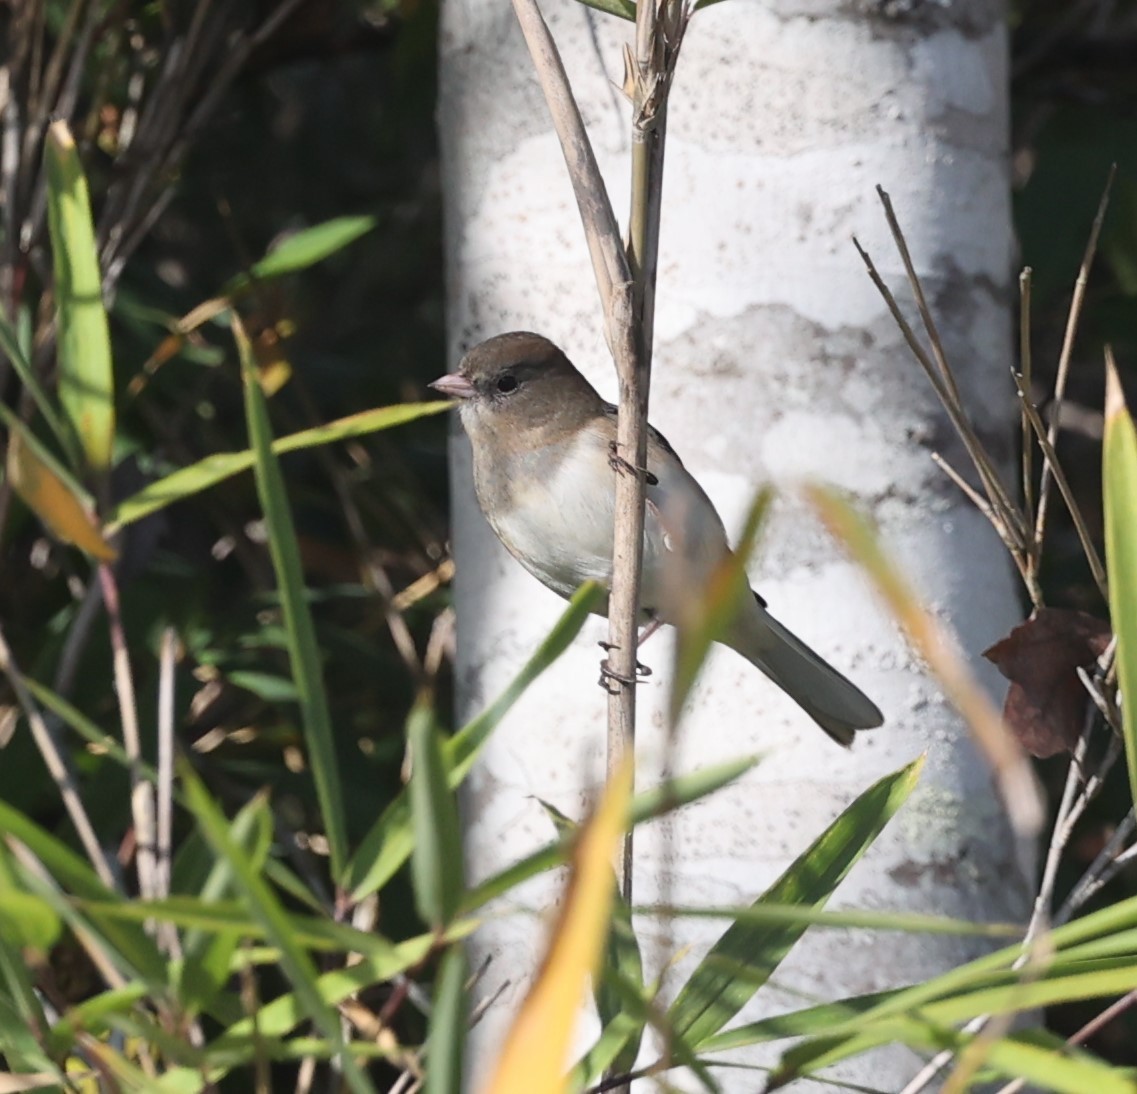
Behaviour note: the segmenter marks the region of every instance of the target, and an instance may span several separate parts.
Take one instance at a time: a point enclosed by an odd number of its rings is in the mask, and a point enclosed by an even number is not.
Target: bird
[[[516,331],[489,338],[468,350],[456,369],[428,385],[454,401],[472,449],[475,494],[488,523],[510,554],[543,584],[566,599],[588,578],[610,587],[615,515],[616,407],[605,401],[559,347],[539,333]],[[649,426],[645,475],[646,499],[640,604],[648,620],[675,624],[678,620],[674,574],[678,563],[688,582],[705,580],[731,553],[724,525],[708,496],[661,433]],[[751,594],[720,641],[736,651],[788,694],[835,742],[849,747],[857,731],[882,725],[881,711],[862,691],[777,620],[757,593]]]

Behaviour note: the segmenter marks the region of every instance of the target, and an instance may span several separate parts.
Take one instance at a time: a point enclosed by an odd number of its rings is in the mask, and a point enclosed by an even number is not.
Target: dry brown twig
[[[1021,459],[1023,501],[1021,506],[1012,501],[995,463],[972,428],[887,194],[878,187],[887,220],[901,256],[933,353],[926,353],[864,248],[854,243],[912,352],[924,370],[967,451],[984,490],[981,495],[937,453],[932,458],[987,518],[1008,550],[1036,609],[1044,605],[1038,578],[1051,482],[1057,487],[1069,511],[1094,580],[1104,599],[1107,591],[1105,570],[1055,451],[1062,402],[1088,278],[1103,223],[1114,174],[1111,170],[1096,214],[1074,290],[1060,354],[1049,426],[1044,425],[1031,394],[1033,367],[1030,336],[1031,270],[1025,268],[1020,276],[1020,370],[1011,369],[1019,402],[1023,433]],[[1100,657],[1094,677],[1079,672],[1088,693],[1085,728],[1075,748],[1047,853],[1047,858],[1017,969],[1028,966],[1035,946],[1044,942],[1052,923],[1050,914],[1058,866],[1076,823],[1101,788],[1104,775],[1120,753],[1115,737],[1096,773],[1087,778],[1083,767],[1099,712],[1111,726],[1110,705],[1104,688],[1110,674],[1111,650]],[[1085,899],[1117,871],[1134,849],[1120,850],[1134,827],[1132,811],[1108,846],[1086,872],[1052,922],[1065,922]],[[949,1082],[964,1082],[984,1058],[984,1046],[998,1032],[983,1015],[963,1028],[979,1036],[959,1058],[957,1070]],[[948,1066],[956,1053],[947,1049],[933,1058],[905,1087],[902,1094],[919,1094]],[[1038,445],[1042,458],[1037,506],[1033,497],[1033,446]]]
[[[690,9],[685,0],[637,5],[635,48],[627,50],[624,92],[632,101],[632,204],[628,244],[625,250],[604,182],[557,50],[535,0],[514,0],[514,8],[557,132],[579,208],[604,314],[606,339],[615,364],[619,387],[616,463],[627,472],[616,476],[616,526],[609,614],[609,655],[604,669],[609,688],[608,764],[610,772],[634,747],[638,605],[643,543],[647,418],[667,94]],[[631,901],[632,843],[628,834],[617,870],[625,899]]]

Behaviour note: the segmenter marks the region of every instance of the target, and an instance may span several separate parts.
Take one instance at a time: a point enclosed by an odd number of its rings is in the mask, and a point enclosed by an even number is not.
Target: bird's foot
[[[621,688],[627,686],[633,686],[652,674],[651,668],[637,661],[634,676],[629,676],[616,670],[612,667],[609,659],[605,658],[600,665],[600,672],[599,685],[611,694],[615,694]],[[606,653],[618,648],[605,640],[598,643]]]
[[[618,473],[635,475],[643,478],[647,485],[652,486],[658,485],[658,478],[646,468],[638,467],[620,455],[618,442],[612,441],[609,446],[609,454],[608,461],[611,468]]]

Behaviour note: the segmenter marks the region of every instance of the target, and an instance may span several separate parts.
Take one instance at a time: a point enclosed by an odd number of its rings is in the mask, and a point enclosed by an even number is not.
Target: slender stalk
[[[608,708],[608,773],[610,778],[628,753],[634,752],[639,604],[642,562],[646,481],[640,470],[647,466],[647,416],[653,336],[653,320],[663,158],[665,110],[652,107],[658,80],[665,79],[660,61],[662,47],[655,3],[637,3],[635,48],[630,76],[633,107],[628,257],[632,280],[633,360],[624,368],[618,360],[619,402],[617,425],[617,466],[636,473],[617,474],[615,485],[615,527],[612,586],[609,604],[610,682]],[[625,834],[617,873],[623,897],[630,904],[633,898],[633,836],[630,830]]]
[[[131,806],[136,838],[136,851],[139,891],[143,899],[154,899],[156,892],[156,826],[153,788],[143,772],[141,739],[133,679],[121,614],[117,583],[110,566],[99,565],[99,577],[107,612],[111,642],[114,679],[119,703],[124,748],[130,760]]]
[[[0,631],[0,670],[7,678],[32,732],[34,741],[55,784],[89,861],[103,883],[110,890],[118,890],[115,873],[90,820],[66,756],[50,731],[17,666],[2,631]]]
[[[1094,259],[1116,171],[1115,163],[1110,169],[1089,236],[1083,258],[1075,284],[1060,354],[1052,401],[1050,421],[1046,439],[1051,452],[1055,449],[1072,352],[1088,282],[1088,275]],[[1034,534],[1036,549],[1040,549],[1045,533],[1050,491],[1054,468],[1052,460],[1047,455],[1042,465]]]

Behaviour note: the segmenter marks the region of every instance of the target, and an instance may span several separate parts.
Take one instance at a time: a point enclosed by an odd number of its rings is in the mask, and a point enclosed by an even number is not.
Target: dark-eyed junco
[[[616,408],[604,400],[554,343],[535,333],[513,332],[492,338],[469,350],[456,371],[429,385],[459,402],[460,418],[472,445],[475,488],[482,511],[505,547],[531,574],[560,595],[568,597],[587,579],[610,583],[614,530]],[[665,622],[675,622],[673,564],[678,558],[688,579],[703,581],[730,552],[725,531],[713,504],[661,434],[650,428],[648,440],[644,554],[640,604],[647,615]],[[837,743],[850,745],[856,730],[880,726],[883,715],[870,699],[770,615],[757,593],[742,607],[725,642],[787,692]]]

